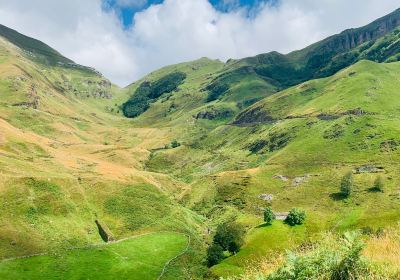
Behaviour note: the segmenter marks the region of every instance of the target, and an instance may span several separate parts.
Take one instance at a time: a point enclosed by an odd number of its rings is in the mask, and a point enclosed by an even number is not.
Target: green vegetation
[[[374,184],[372,190],[380,192],[384,192],[384,182],[382,177],[381,176],[377,176],[374,182]]]
[[[288,215],[285,220],[285,222],[291,226],[299,225],[303,224],[306,218],[306,216],[305,211],[294,208],[295,209],[291,209]]]
[[[96,73],[69,66],[54,67],[45,62],[38,63],[24,51],[0,40],[0,131],[0,257],[4,258],[56,251],[58,256],[51,255],[1,264],[11,279],[20,270],[36,277],[36,267],[43,266],[64,275],[63,260],[79,273],[91,267],[105,267],[111,273],[139,269],[141,274],[147,271],[156,278],[165,259],[155,257],[163,245],[171,241],[154,240],[146,245],[110,252],[106,249],[129,244],[124,242],[86,250],[64,251],[69,249],[99,243],[101,239],[95,221],[99,221],[117,239],[144,233],[175,231],[190,234],[192,241],[187,251],[168,265],[165,279],[195,279],[232,276],[247,272],[247,267],[262,264],[264,258],[274,262],[262,277],[287,277],[286,272],[299,277],[314,275],[318,269],[325,278],[358,276],[365,277],[364,262],[358,246],[322,249],[326,231],[333,231],[335,235],[362,228],[368,245],[363,252],[375,260],[391,265],[394,273],[399,266],[397,253],[381,255],[379,251],[399,251],[398,244],[383,233],[386,227],[397,224],[400,219],[398,187],[400,154],[399,100],[400,68],[398,51],[399,33],[396,22],[397,12],[364,28],[349,30],[294,53],[286,55],[271,53],[225,63],[205,58],[160,69],[124,89],[118,88]],[[351,195],[346,200],[338,189],[344,174],[352,169],[351,181]],[[136,264],[140,258],[158,263],[144,267]],[[281,256],[288,249],[296,252],[285,262]],[[337,243],[359,244],[350,240],[334,238]],[[84,268],[73,262],[83,256]],[[378,180],[378,174],[385,174],[384,193],[382,180]],[[287,223],[280,221],[291,208]],[[276,212],[278,221],[273,221],[272,207]]]
[[[221,262],[224,258],[224,249],[218,244],[213,243],[207,250],[207,263],[209,267],[211,267]]]
[[[224,259],[224,251],[227,251],[232,254],[236,254],[240,249],[244,242],[243,240],[244,230],[241,225],[240,225],[235,222],[227,222],[222,224],[217,227],[216,232],[214,236],[212,245],[207,249],[207,262],[210,267],[217,264]]]
[[[121,242],[108,245],[90,247],[83,249],[78,249],[67,251],[61,251],[47,255],[15,260],[0,262],[0,278],[5,279],[92,279],[116,279],[116,278],[144,280],[145,279],[155,279],[160,275],[165,264],[171,259],[183,252],[187,244],[187,237],[177,233],[154,233],[147,235],[141,236]]]
[[[350,196],[352,192],[353,188],[353,174],[351,171],[344,175],[341,181],[340,188],[341,194],[346,198]]]
[[[122,105],[122,109],[125,116],[131,118],[137,117],[148,109],[151,103],[155,102],[161,96],[166,93],[170,93],[178,88],[178,86],[186,79],[186,74],[182,72],[173,72],[175,73],[168,74],[164,76],[158,80],[152,83],[147,81],[140,84],[131,98],[127,102]]]
[[[122,219],[126,227],[130,230],[134,230],[153,223],[167,216],[171,210],[171,201],[161,192],[153,186],[149,185],[138,185],[136,186],[130,186],[126,188],[119,194],[110,195],[104,203],[104,208],[106,213]]]
[[[276,217],[271,207],[267,207],[266,209],[265,207],[264,214],[264,222],[268,225],[272,224],[272,223],[276,218]]]

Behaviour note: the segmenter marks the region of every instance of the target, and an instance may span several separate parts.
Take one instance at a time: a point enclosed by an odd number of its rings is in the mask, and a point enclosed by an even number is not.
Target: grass
[[[155,279],[160,275],[165,264],[170,260],[185,250],[188,241],[186,236],[176,233],[155,233],[116,243],[92,248],[58,252],[50,255],[33,257],[29,258],[3,262],[0,263],[0,278],[5,279],[97,279],[114,279],[119,278],[136,280]]]
[[[94,222],[97,218],[109,227],[117,238],[162,230],[185,232],[195,236],[193,248],[167,272],[168,279],[200,278],[205,274],[204,253],[214,227],[227,220],[236,220],[247,227],[246,242],[241,251],[210,270],[219,277],[244,272],[248,264],[267,256],[275,258],[288,248],[295,248],[320,237],[319,232],[333,231],[338,233],[369,227],[374,230],[396,224],[400,220],[398,184],[399,180],[400,138],[399,111],[400,63],[381,64],[368,61],[361,61],[327,78],[312,80],[277,93],[278,85],[245,67],[254,61],[280,60],[280,55],[274,54],[227,63],[206,59],[169,66],[154,72],[125,89],[119,89],[97,74],[67,67],[52,67],[36,63],[22,55],[18,49],[2,40],[0,44],[0,89],[3,98],[0,102],[0,220],[0,256],[4,258],[89,245],[100,241]],[[187,77],[176,92],[160,96],[143,114],[133,119],[123,118],[121,107],[145,80],[155,83],[169,73],[183,72]],[[278,221],[269,227],[260,226],[262,219],[260,208],[271,206],[274,211],[285,212],[295,207],[306,210],[307,218],[304,225],[292,228]],[[232,85],[218,100],[207,102],[207,85],[223,76]],[[337,194],[342,176],[351,169],[354,173],[355,187],[350,198],[345,199]],[[384,192],[370,192],[377,175],[384,177]],[[377,167],[380,173],[357,173],[365,164]],[[14,104],[31,101],[36,95],[40,103],[37,108]],[[175,139],[181,144],[180,148],[163,148]],[[259,198],[261,194],[273,194],[273,200],[269,202]],[[221,115],[214,118],[197,118],[199,113]],[[106,266],[110,266],[107,260],[91,259]],[[386,44],[394,38],[381,39],[377,44]],[[280,180],[277,174],[287,176],[287,181]],[[62,266],[61,256],[56,261]]]

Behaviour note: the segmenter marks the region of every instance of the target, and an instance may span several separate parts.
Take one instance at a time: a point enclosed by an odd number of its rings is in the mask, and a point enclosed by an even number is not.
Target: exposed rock
[[[274,212],[276,219],[276,220],[280,220],[282,221],[286,219],[289,213],[290,212]]]
[[[355,169],[355,173],[357,174],[370,173],[377,173],[384,172],[384,168],[383,167],[379,167],[372,165],[364,165],[360,167],[358,167]]]
[[[278,175],[274,175],[273,178],[275,179],[279,179],[285,182],[289,181],[289,178],[283,175],[277,174]]]
[[[106,224],[102,223],[98,220],[95,220],[95,222],[97,226],[99,233],[99,234],[103,240],[103,241],[108,242],[116,241],[112,233]]]
[[[272,194],[261,194],[257,197],[265,201],[272,201],[274,197]]]
[[[216,119],[220,119],[232,117],[234,114],[234,112],[233,111],[229,109],[210,107],[209,107],[205,110],[198,113],[194,117],[197,119],[206,119],[211,120]]]
[[[268,111],[262,107],[255,107],[244,111],[238,115],[233,123],[233,124],[241,126],[252,125],[263,123],[270,123],[274,121],[274,117],[270,116]]]
[[[303,183],[308,177],[295,177],[292,182],[292,186],[295,186],[296,187]]]

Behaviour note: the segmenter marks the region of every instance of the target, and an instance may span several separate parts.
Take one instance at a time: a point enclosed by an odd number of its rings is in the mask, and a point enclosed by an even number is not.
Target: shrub
[[[345,233],[343,237],[339,239],[328,235],[327,239],[312,250],[308,252],[289,253],[286,262],[275,272],[269,275],[266,279],[271,280],[304,279],[322,279],[339,280],[362,279],[370,279],[371,272],[366,261],[362,259],[361,252],[364,247],[364,245],[358,233],[354,232],[350,233]],[[387,278],[378,278],[382,280]]]
[[[353,173],[350,171],[343,177],[341,181],[340,190],[343,196],[348,197],[350,196],[352,191],[353,185]]]
[[[269,225],[276,219],[276,217],[274,213],[271,208],[272,207],[267,207],[264,211],[264,222]]]
[[[295,208],[291,210],[290,211],[288,215],[285,220],[285,222],[291,226],[300,225],[304,223],[306,216],[305,212],[301,210]]]
[[[172,148],[176,148],[180,146],[181,145],[176,139],[171,142],[171,146]]]
[[[225,223],[217,227],[216,233],[213,240],[215,245],[216,244],[217,244],[221,246],[224,250],[228,251],[233,254],[237,253],[242,245],[243,245],[243,237],[244,231],[242,227],[236,223],[234,222],[230,222],[232,223]]]
[[[219,263],[224,258],[223,249],[220,245],[213,243],[207,250],[207,264],[210,268],[211,267]]]
[[[380,176],[379,176],[375,179],[373,189],[377,191],[383,192],[384,190],[384,185],[383,178]]]

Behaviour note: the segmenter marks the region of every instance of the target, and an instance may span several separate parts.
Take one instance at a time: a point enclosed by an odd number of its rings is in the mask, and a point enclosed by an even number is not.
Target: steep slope
[[[389,50],[371,55],[374,49],[384,50],[381,46],[377,47],[377,40],[394,31],[400,26],[400,8],[392,13],[377,20],[366,26],[359,28],[347,30],[316,43],[304,49],[290,53],[285,55],[275,52],[257,55],[257,56],[229,62],[227,71],[214,81],[215,84],[224,84],[227,90],[220,94],[228,96],[232,94],[236,95],[235,90],[228,91],[230,88],[234,89],[235,85],[242,80],[231,79],[226,77],[236,76],[238,72],[245,73],[247,79],[254,80],[250,77],[257,77],[281,90],[288,87],[310,79],[330,76],[340,70],[362,59],[369,59],[380,62],[388,60],[392,61],[398,58],[391,55],[398,53],[399,49],[398,36],[398,30],[394,35],[390,35],[384,41],[391,41],[386,44]],[[245,81],[245,77],[241,77]]]
[[[166,153],[154,156],[152,166],[157,166],[155,161],[173,163],[172,171],[180,169],[183,174],[199,174],[199,180],[194,179],[192,185],[192,195],[188,201],[188,206],[217,220],[232,216],[252,228],[261,224],[261,208],[270,205],[276,212],[286,212],[295,207],[306,209],[307,221],[304,226],[292,229],[278,222],[271,227],[259,227],[251,230],[242,251],[213,268],[214,273],[224,276],[239,273],[246,263],[255,261],[256,256],[265,256],[300,244],[323,230],[340,231],[370,227],[376,229],[397,223],[400,218],[398,187],[399,177],[397,173],[400,156],[399,93],[400,63],[380,64],[368,61],[361,61],[331,77],[307,82],[267,98],[241,113],[232,125],[221,126],[212,131],[208,136],[188,147],[181,153],[173,155]],[[342,175],[351,170],[355,175],[355,186],[351,199],[344,199],[340,194],[339,188]],[[385,179],[385,189],[383,193],[373,191],[373,182],[379,175]],[[191,154],[192,162],[185,154]]]
[[[145,171],[143,167],[152,149],[170,143],[173,137],[168,129],[134,128],[129,120],[120,116],[118,104],[126,97],[125,93],[112,84],[96,71],[73,64],[41,42],[35,40],[3,28],[0,37],[0,220],[0,259],[66,249],[102,242],[95,220],[105,224],[118,239],[141,233],[168,230],[194,233],[200,228],[201,220],[198,216],[182,207],[179,202],[187,186],[165,175]],[[177,263],[177,272],[181,268]],[[36,56],[29,55],[27,50]]]
[[[141,119],[146,120],[150,119],[152,124],[166,125],[166,120],[174,120],[179,119],[183,122],[191,122],[195,119],[217,120],[216,122],[229,122],[235,114],[262,99],[282,90],[310,79],[325,77],[329,76],[361,60],[366,59],[378,62],[390,62],[399,60],[400,42],[400,9],[388,15],[379,19],[364,27],[347,30],[316,43],[304,49],[284,55],[277,52],[272,52],[238,60],[229,60],[225,64],[205,59],[167,67],[153,73],[125,89],[132,97],[123,105],[125,117],[137,117],[147,112]],[[163,83],[166,88],[165,92],[159,90],[158,83]],[[177,75],[184,75],[178,80],[168,79]],[[151,92],[155,86],[157,93]],[[168,85],[175,85],[168,90]],[[149,99],[148,94],[154,96]],[[128,109],[134,112],[129,114]]]
[[[400,68],[399,59],[399,10],[363,28],[346,31],[300,51],[285,55],[275,53],[224,63],[205,58],[160,69],[124,89],[118,89],[98,73],[63,60],[62,56],[42,43],[8,30],[0,39],[0,236],[0,258],[11,257],[96,243],[100,240],[95,220],[107,225],[117,238],[164,230],[184,232],[193,235],[193,242],[185,258],[176,262],[168,279],[194,278],[205,273],[203,262],[205,249],[215,227],[226,221],[235,220],[245,226],[247,232],[242,250],[211,269],[210,274],[226,276],[243,272],[246,264],[319,239],[322,231],[330,230],[336,232],[364,228],[371,231],[396,223],[400,220],[398,176],[400,153],[399,87]],[[274,211],[285,212],[296,206],[306,210],[307,218],[305,225],[292,228],[281,222],[262,227],[262,208],[272,206]],[[355,186],[351,197],[345,200],[339,192],[340,179],[349,170],[355,175]],[[371,185],[378,175],[384,178],[384,192],[376,192]],[[122,113],[135,119],[124,118]]]

